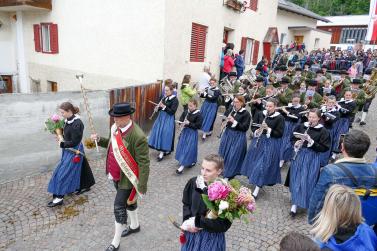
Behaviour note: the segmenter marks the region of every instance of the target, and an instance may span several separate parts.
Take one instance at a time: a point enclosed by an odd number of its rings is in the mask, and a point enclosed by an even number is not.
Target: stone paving
[[[103,250],[110,242],[114,232],[113,202],[115,191],[111,182],[104,175],[104,150],[98,155],[94,155],[90,161],[97,183],[90,192],[78,196],[74,195],[67,196],[62,207],[47,209],[46,205],[51,196],[45,191],[52,172],[43,173],[6,183],[0,185],[0,250]],[[177,177],[175,171],[177,164],[173,155],[168,156],[161,162],[156,161],[157,153],[150,150],[151,160],[151,171],[148,191],[139,204],[139,215],[141,227],[141,232],[122,239],[120,250],[179,250],[180,246],[178,239],[179,232],[168,221],[168,214],[180,220],[182,216],[182,209],[181,197],[184,186],[188,179],[199,174],[200,164]],[[297,231],[305,234],[309,234],[309,227],[306,221],[306,213],[302,212],[294,219],[289,218],[290,200],[288,189],[281,185],[263,188],[257,201],[257,211],[251,218],[251,222],[247,224],[236,220],[226,235],[228,250],[277,250],[281,238],[290,231]],[[363,128],[371,137],[373,142],[367,157],[370,161],[375,159],[376,135],[376,116],[370,116],[367,121],[370,126]],[[200,160],[207,154],[217,152],[219,144],[216,133],[205,142],[199,142]],[[376,112],[375,101],[370,110]],[[286,168],[282,168],[284,178],[286,174]],[[238,177],[242,181],[246,182],[245,177]]]

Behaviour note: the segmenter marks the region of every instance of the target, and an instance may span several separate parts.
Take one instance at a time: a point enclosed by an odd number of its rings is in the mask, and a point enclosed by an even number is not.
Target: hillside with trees
[[[359,15],[368,14],[369,10],[370,0],[290,0],[294,3],[310,10],[320,15],[325,16],[350,15]]]

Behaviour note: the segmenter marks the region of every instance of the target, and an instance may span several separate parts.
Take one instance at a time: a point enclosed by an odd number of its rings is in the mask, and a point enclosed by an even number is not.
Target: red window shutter
[[[258,7],[258,0],[250,0],[250,3],[249,8],[254,11],[257,11]]]
[[[40,25],[38,24],[34,24],[33,27],[34,33],[34,37],[35,51],[37,52],[41,52],[41,42],[40,29]]]
[[[241,45],[240,49],[246,51],[247,42],[247,38],[246,37],[242,37],[241,41]]]
[[[193,23],[192,24],[191,44],[190,51],[190,61],[193,62],[204,62],[205,56],[205,50],[207,31],[207,27],[199,24]]]
[[[57,54],[59,52],[58,39],[58,29],[57,24],[50,24],[50,43],[51,53],[53,54]]]
[[[258,63],[258,59],[259,47],[259,41],[255,40],[254,43],[253,53],[253,57],[252,64],[255,65]]]

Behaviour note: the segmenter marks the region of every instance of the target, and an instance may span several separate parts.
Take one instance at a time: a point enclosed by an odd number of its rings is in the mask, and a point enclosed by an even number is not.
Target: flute
[[[294,151],[295,153],[292,159],[293,160],[295,160],[298,154],[298,153],[302,147],[304,142],[306,139],[304,140],[300,139],[302,141],[301,144],[300,144],[296,147],[294,147]],[[307,135],[307,133],[310,127],[311,127],[311,123],[309,121],[309,125],[307,129],[305,130],[304,135]]]
[[[219,133],[218,138],[221,138],[223,133],[225,130],[229,118],[232,117],[232,113],[236,112],[233,110],[227,117],[224,115],[220,115],[221,117],[225,117],[226,119],[222,121],[221,125],[220,134]]]
[[[256,135],[257,139],[256,141],[255,148],[257,148],[259,143],[260,138],[262,135],[265,129],[264,126],[267,116],[263,119],[263,121],[260,126],[259,129],[256,130]]]
[[[158,104],[152,101],[148,100],[148,102],[154,105],[155,105],[152,115],[149,117],[149,120],[153,120],[152,119],[157,112],[158,112],[158,108],[162,102],[163,99],[162,98]]]

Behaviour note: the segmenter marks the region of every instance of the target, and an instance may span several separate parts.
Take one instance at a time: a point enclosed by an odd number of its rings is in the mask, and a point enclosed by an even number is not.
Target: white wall
[[[331,33],[323,32],[315,30],[312,30],[311,33],[311,41],[313,44],[313,48],[315,49],[319,49],[326,48],[326,49],[330,48],[331,37],[332,35]],[[317,46],[314,46],[315,40],[317,38],[319,38],[319,42]]]
[[[11,74],[15,73],[17,68],[16,63],[15,40],[15,33],[12,27],[13,25],[11,21],[11,14],[4,12],[0,12],[0,20],[3,24],[0,30],[0,74]]]
[[[165,0],[143,1],[133,1],[115,0],[107,2],[100,0],[67,0],[63,1],[53,0],[53,8],[51,12],[41,13],[26,12],[24,18],[26,55],[28,63],[34,66],[30,70],[30,76],[34,78],[46,79],[45,72],[50,70],[45,67],[51,67],[49,80],[58,82],[65,91],[75,89],[71,83],[67,82],[72,76],[61,76],[65,72],[83,72],[88,75],[95,74],[103,79],[110,78],[122,79],[122,86],[129,84],[154,82],[162,77],[164,46],[164,26]],[[33,23],[52,22],[58,24],[59,54],[45,54],[35,52],[34,46]],[[106,81],[96,85],[96,89],[105,89],[115,87],[119,82]]]
[[[165,51],[164,78],[172,78],[180,83],[184,74],[191,74],[194,81],[198,80],[204,64],[211,64],[211,72],[217,75],[218,77],[221,47],[222,48],[223,31],[225,27],[234,29],[233,33],[229,38],[229,42],[234,42],[236,53],[240,49],[242,37],[249,37],[260,41],[259,60],[263,54],[263,39],[269,27],[276,26],[275,22],[277,7],[277,0],[268,0],[260,1],[257,12],[248,9],[243,13],[239,13],[232,10],[223,5],[223,0],[182,0],[178,1],[174,0],[166,0],[166,16]],[[204,25],[208,27],[205,63],[197,62],[190,62],[190,53],[191,31],[193,22]]]

